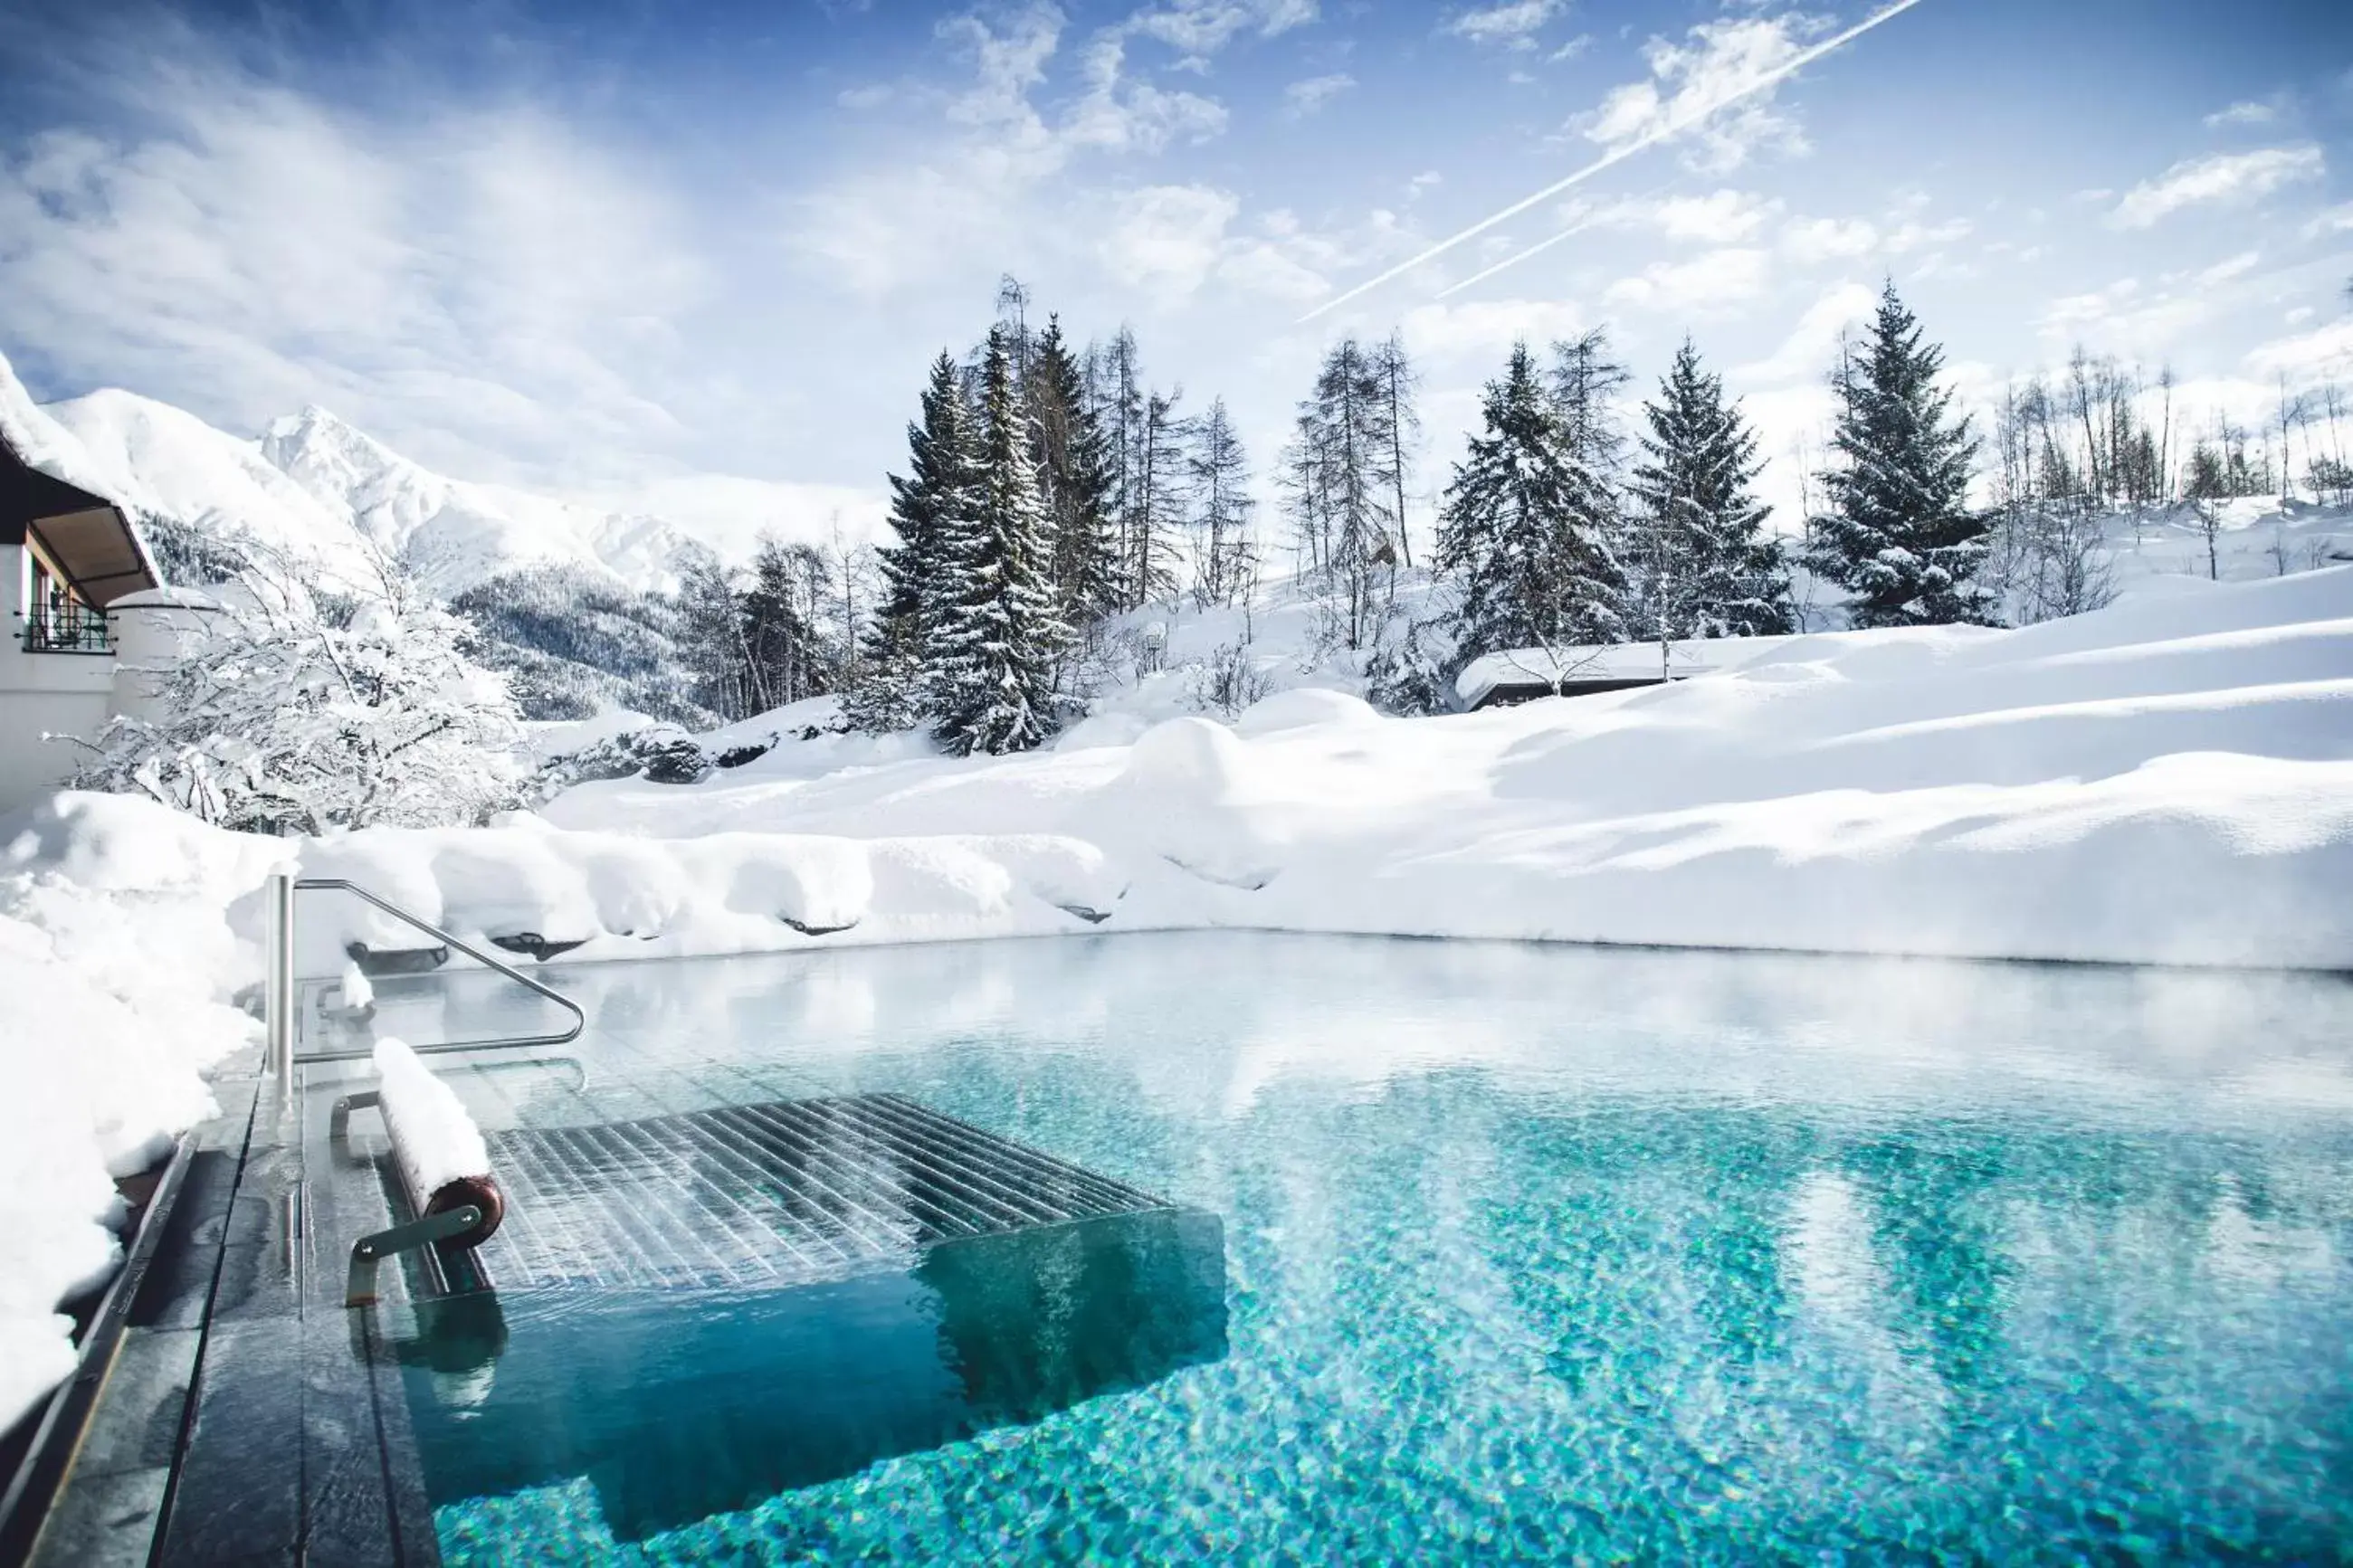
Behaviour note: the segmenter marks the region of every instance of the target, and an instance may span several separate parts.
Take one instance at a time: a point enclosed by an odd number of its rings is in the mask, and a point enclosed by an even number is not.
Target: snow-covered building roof
[[[1504,650],[1477,658],[1458,675],[1455,688],[1458,705],[1464,711],[1554,695],[1582,695],[1661,683],[1732,668],[1798,639],[1792,635],[1576,646]]]

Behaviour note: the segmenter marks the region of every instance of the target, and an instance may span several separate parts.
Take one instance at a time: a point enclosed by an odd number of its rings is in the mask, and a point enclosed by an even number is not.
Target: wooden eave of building
[[[1666,684],[1668,679],[1653,675],[1639,677],[1569,678],[1555,683],[1533,678],[1525,680],[1497,682],[1488,687],[1463,710],[1477,711],[1494,707],[1510,706],[1553,696],[1576,697]]]
[[[161,577],[133,524],[115,504],[32,467],[0,436],[0,543],[29,546],[88,605],[101,610],[126,595],[161,585]]]

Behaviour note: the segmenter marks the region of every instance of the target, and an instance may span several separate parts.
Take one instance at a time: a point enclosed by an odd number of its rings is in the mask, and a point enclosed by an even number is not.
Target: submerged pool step
[[[741,1105],[602,1126],[513,1130],[490,1137],[492,1163],[512,1198],[507,1221],[477,1258],[493,1287],[759,1287],[836,1279],[878,1268],[902,1268],[932,1244],[1172,1206],[1163,1199],[932,1110],[902,1095],[881,1093]]]

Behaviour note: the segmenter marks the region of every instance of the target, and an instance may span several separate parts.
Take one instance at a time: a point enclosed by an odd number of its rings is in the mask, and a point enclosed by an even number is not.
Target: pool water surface
[[[410,1418],[448,1562],[1076,1561],[2333,1560],[2353,1551],[2353,988],[2345,979],[1210,933],[1009,942],[557,970],[591,1015],[585,1070],[454,1068],[449,1078],[495,1130],[659,1116],[754,1101],[891,1093],[1166,1200],[1161,1219],[1098,1221],[818,1285],[501,1291],[494,1323],[428,1312],[404,1355]],[[419,984],[407,1006],[480,1028],[501,1005],[477,978]]]

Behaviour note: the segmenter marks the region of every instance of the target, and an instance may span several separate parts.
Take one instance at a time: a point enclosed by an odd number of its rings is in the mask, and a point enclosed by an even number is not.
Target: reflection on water
[[[415,1397],[421,1440],[442,1448],[443,1546],[453,1563],[585,1552],[669,1562],[1054,1558],[1700,1560],[2337,1559],[2353,1534],[2353,987],[2341,980],[1580,951],[1222,935],[1011,944],[576,971],[599,1018],[607,1080],[659,1068],[713,1079],[758,1063],[829,1093],[890,1089],[1223,1217],[1224,1354],[1169,1355],[1171,1373],[1096,1399],[959,1383],[981,1436],[940,1446],[874,1444],[876,1462],[752,1501],[753,1460],[820,1429],[719,1386],[668,1405],[706,1467],[744,1466],[732,1513],[645,1508],[588,1455],[508,1464],[449,1434],[490,1422],[534,1336],[517,1310],[492,1389],[472,1407]],[[985,1367],[1059,1320],[1044,1264],[934,1293],[970,1308],[928,1317],[930,1366]],[[584,1350],[571,1386],[628,1391],[669,1373],[646,1350]],[[1063,1391],[1097,1386],[1074,1363]]]
[[[427,1305],[419,1336],[401,1349],[418,1390],[443,1417],[419,1423],[419,1447],[430,1496],[463,1497],[588,1479],[612,1531],[633,1540],[1010,1422],[1029,1422],[1087,1399],[1134,1388],[1225,1353],[1223,1240],[1215,1215],[1160,1209],[953,1242],[931,1248],[913,1274],[881,1273],[753,1295],[717,1298],[638,1291],[607,1298],[569,1291],[460,1297]]]

